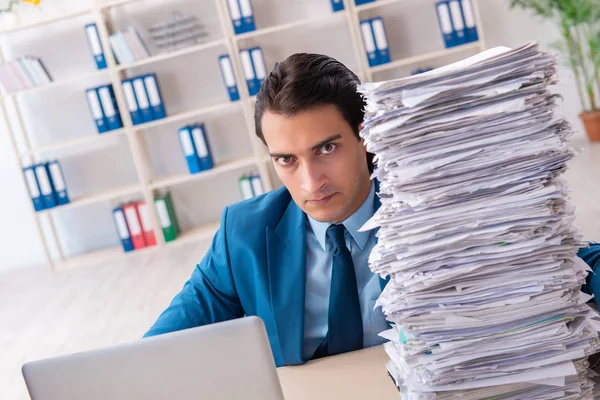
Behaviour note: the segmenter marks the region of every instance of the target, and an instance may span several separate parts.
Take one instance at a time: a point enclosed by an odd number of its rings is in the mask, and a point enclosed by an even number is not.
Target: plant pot
[[[583,123],[587,134],[590,141],[595,142],[600,141],[600,111],[593,112],[586,112],[579,115],[579,116]]]

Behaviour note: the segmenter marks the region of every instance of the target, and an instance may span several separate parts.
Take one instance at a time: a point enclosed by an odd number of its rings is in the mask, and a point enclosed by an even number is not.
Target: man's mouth
[[[336,193],[334,193],[332,194],[324,197],[308,200],[308,203],[318,206],[326,204]]]

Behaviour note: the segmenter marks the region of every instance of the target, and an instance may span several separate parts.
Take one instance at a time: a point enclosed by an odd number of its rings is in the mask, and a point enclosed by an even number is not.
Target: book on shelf
[[[123,127],[118,106],[112,84],[108,84],[88,89],[85,92],[90,112],[95,122],[96,127],[99,134],[102,134],[106,132],[119,129]]]
[[[214,164],[212,155],[205,127],[203,124],[192,124],[179,129],[178,134],[181,147],[184,156],[188,167],[189,173],[193,174],[212,169]]]
[[[382,17],[360,20],[360,26],[366,53],[370,67],[386,64],[391,61],[390,56],[387,36]]]
[[[164,118],[167,116],[162,94],[160,88],[157,75],[153,73],[137,76],[126,79],[121,82],[127,105],[133,125],[136,125]]]
[[[127,64],[151,57],[146,44],[138,31],[134,26],[129,26],[126,30],[117,32],[111,35],[109,38],[111,48],[118,64]]]
[[[436,8],[439,27],[445,47],[450,48],[468,43],[478,42],[479,38],[476,22],[475,14],[471,0],[441,0],[436,3]]]
[[[204,26],[197,17],[184,15],[177,13],[173,13],[167,20],[156,23],[149,27],[148,31],[155,46],[163,51],[167,52],[207,42],[210,36]]]
[[[24,56],[12,61],[5,63],[0,66],[0,84],[4,93],[9,93],[43,85],[50,83],[52,79],[43,63],[39,58],[31,56]]]
[[[238,184],[244,200],[247,200],[265,193],[262,181],[259,175],[249,175],[251,176],[244,175],[238,180]]]
[[[69,203],[69,198],[66,183],[62,169],[58,161],[55,160],[47,162],[42,162],[29,166],[23,168],[27,186],[35,211],[40,211]]]
[[[150,221],[150,217],[145,202],[139,201],[135,201],[124,204],[121,204],[112,210],[113,218],[118,235],[125,252],[151,247],[156,245],[156,241],[155,234]]]
[[[170,192],[167,192],[166,194],[155,198],[155,205],[165,241],[168,242],[175,240],[179,234],[180,230]]]

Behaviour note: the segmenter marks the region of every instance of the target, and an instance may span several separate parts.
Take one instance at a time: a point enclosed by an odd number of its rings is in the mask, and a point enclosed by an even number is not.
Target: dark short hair
[[[286,116],[292,116],[313,107],[323,105],[335,105],[352,128],[355,135],[359,140],[360,126],[364,119],[365,99],[356,89],[360,81],[357,75],[340,62],[326,55],[305,53],[295,53],[277,64],[265,79],[257,96],[254,115],[256,134],[266,146],[261,124],[263,113],[267,111]],[[367,157],[369,172],[373,170],[373,155],[368,152]]]

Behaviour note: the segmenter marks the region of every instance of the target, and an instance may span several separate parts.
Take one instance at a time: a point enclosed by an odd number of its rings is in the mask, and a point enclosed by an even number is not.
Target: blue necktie
[[[318,358],[360,349],[363,347],[363,328],[357,282],[351,254],[345,243],[344,233],[346,229],[343,225],[331,225],[327,230],[327,235],[333,246],[333,265],[328,317],[328,332],[324,340],[317,349],[313,358]]]

